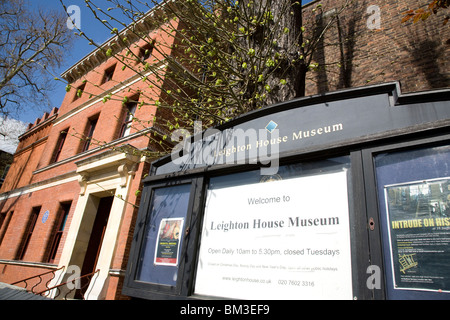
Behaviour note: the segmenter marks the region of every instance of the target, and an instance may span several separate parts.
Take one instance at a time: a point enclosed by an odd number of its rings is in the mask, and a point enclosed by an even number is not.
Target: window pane
[[[56,231],[52,242],[50,251],[48,259],[48,262],[53,263],[55,259],[60,242],[65,226],[69,212],[70,211],[71,203],[67,203],[69,204],[61,204],[60,214],[58,223]]]
[[[0,246],[6,233],[10,222],[14,212],[12,211],[8,213],[10,214],[5,214],[5,218],[3,222],[2,227],[0,230]]]
[[[60,135],[58,139],[57,145],[53,156],[52,163],[57,162],[60,158],[61,153],[67,136],[68,128],[67,130],[61,131]]]
[[[115,65],[105,70],[104,76],[102,80],[102,84],[107,82],[111,80],[112,80],[114,73],[116,65]]]
[[[122,127],[121,137],[125,137],[129,135],[130,134],[134,116],[137,107],[137,103],[131,103],[127,105],[126,112],[124,120]]]
[[[28,228],[24,236],[22,247],[20,253],[18,260],[23,260],[27,250],[37,221],[41,207],[34,207],[32,213],[30,217]]]
[[[137,280],[158,284],[175,286],[177,280],[178,268],[180,261],[180,252],[183,240],[185,221],[188,208],[190,193],[190,184],[185,184],[176,186],[155,189],[153,193],[153,200],[147,223],[139,264],[137,275]]]
[[[85,140],[82,150],[82,152],[86,151],[88,150],[94,133],[98,120],[98,118],[93,119],[89,120],[88,124],[87,129]]]

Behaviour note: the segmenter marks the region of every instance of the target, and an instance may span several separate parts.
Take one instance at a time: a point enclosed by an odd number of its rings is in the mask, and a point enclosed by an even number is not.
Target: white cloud
[[[18,120],[8,118],[4,118],[0,117],[0,150],[10,153],[15,153],[19,142],[18,137],[24,133],[27,130],[28,124],[22,122]]]

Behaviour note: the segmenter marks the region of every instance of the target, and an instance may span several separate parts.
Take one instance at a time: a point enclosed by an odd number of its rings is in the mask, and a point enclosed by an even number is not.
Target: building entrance
[[[96,267],[106,229],[112,206],[114,198],[113,196],[109,196],[100,199],[96,215],[92,229],[83,263],[81,269],[81,275],[87,275],[92,273],[96,271]],[[77,292],[76,296],[81,298],[84,293],[88,287],[91,277],[81,278],[81,284],[80,288]]]

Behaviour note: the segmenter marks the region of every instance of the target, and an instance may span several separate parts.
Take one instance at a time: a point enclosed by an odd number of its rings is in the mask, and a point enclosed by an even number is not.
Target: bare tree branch
[[[64,14],[59,12],[48,12],[41,9],[36,12],[30,11],[24,0],[13,0],[9,1],[0,1],[0,26],[0,114],[5,114],[27,105],[39,104],[47,99],[47,92],[51,89],[49,85],[50,75],[47,70],[58,67],[65,57],[64,50],[70,47],[72,37],[71,32],[66,27],[66,18]],[[17,103],[11,104],[12,100]]]

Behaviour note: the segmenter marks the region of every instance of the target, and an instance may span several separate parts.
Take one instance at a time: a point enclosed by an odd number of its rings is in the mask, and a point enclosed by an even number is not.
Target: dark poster
[[[437,179],[390,186],[385,187],[390,238],[391,255],[395,289],[401,289],[435,291],[441,292],[450,291],[450,212],[449,208],[450,198],[450,178]]]

